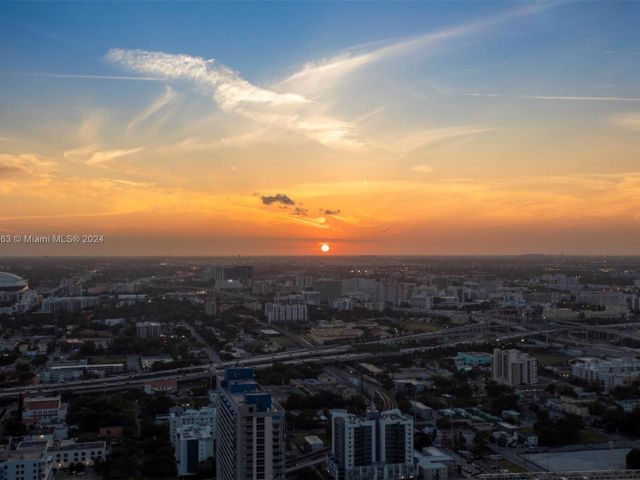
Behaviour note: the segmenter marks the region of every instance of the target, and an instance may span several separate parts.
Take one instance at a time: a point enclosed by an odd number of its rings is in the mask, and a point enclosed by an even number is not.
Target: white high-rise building
[[[211,459],[215,456],[215,440],[212,432],[212,428],[207,426],[184,426],[176,428],[174,443],[176,464],[176,468],[178,476],[183,476],[194,475],[200,471],[202,462]]]
[[[169,424],[170,426],[170,438],[172,443],[174,443],[178,429],[186,427],[210,427],[214,440],[216,436],[216,409],[212,407],[204,407],[199,409],[189,409],[181,411],[175,411],[170,414]]]
[[[396,409],[383,412],[370,412],[365,416],[359,416],[341,411],[332,411],[332,451],[328,464],[330,473],[335,480],[395,480],[415,478],[415,467],[413,459],[413,419]]]
[[[308,310],[306,304],[293,304],[271,303],[267,303],[265,306],[265,315],[269,324],[275,322],[304,321],[308,321]]]
[[[494,349],[492,364],[492,379],[499,383],[512,386],[525,385],[532,385],[537,383],[537,368],[538,366],[537,359],[515,349],[506,350],[498,349]]]
[[[285,413],[283,408],[273,400],[271,394],[263,390],[256,382],[253,370],[249,368],[227,368],[218,392],[216,458],[217,480],[285,480],[285,452],[284,421]]]

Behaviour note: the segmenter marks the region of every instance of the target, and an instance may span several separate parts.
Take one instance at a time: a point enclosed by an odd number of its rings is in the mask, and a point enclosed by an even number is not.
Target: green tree
[[[628,469],[640,469],[640,448],[633,448],[627,453],[626,458],[626,465]]]

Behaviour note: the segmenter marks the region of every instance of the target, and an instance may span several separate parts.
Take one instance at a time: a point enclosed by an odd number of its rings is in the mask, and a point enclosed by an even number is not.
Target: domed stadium
[[[19,292],[27,289],[28,285],[27,281],[16,275],[10,273],[4,272],[0,272],[0,292]]]

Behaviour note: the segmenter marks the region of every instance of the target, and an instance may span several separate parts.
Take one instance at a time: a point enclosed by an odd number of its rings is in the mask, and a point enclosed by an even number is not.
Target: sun
[[[324,253],[328,253],[330,250],[330,246],[327,244],[325,243],[321,245],[320,250]]]

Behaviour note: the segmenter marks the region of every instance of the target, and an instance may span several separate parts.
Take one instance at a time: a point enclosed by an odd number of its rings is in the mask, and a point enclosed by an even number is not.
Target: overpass
[[[18,398],[20,394],[34,394],[43,395],[66,391],[81,393],[124,390],[141,387],[150,380],[170,380],[187,381],[201,379],[221,373],[226,367],[245,366],[258,369],[267,368],[275,363],[282,363],[292,365],[306,363],[347,362],[361,360],[380,355],[376,352],[361,352],[354,348],[369,345],[384,344],[396,341],[400,344],[424,340],[437,340],[439,344],[422,346],[409,346],[394,352],[385,352],[381,355],[400,355],[418,353],[440,348],[442,343],[446,342],[448,346],[483,342],[488,340],[507,341],[533,336],[544,335],[565,329],[567,327],[558,327],[505,334],[485,326],[472,325],[430,332],[346,345],[318,347],[257,356],[246,359],[223,362],[216,365],[211,364],[187,367],[156,372],[147,372],[96,379],[75,381],[61,384],[42,384],[7,388],[0,390],[0,399]]]

